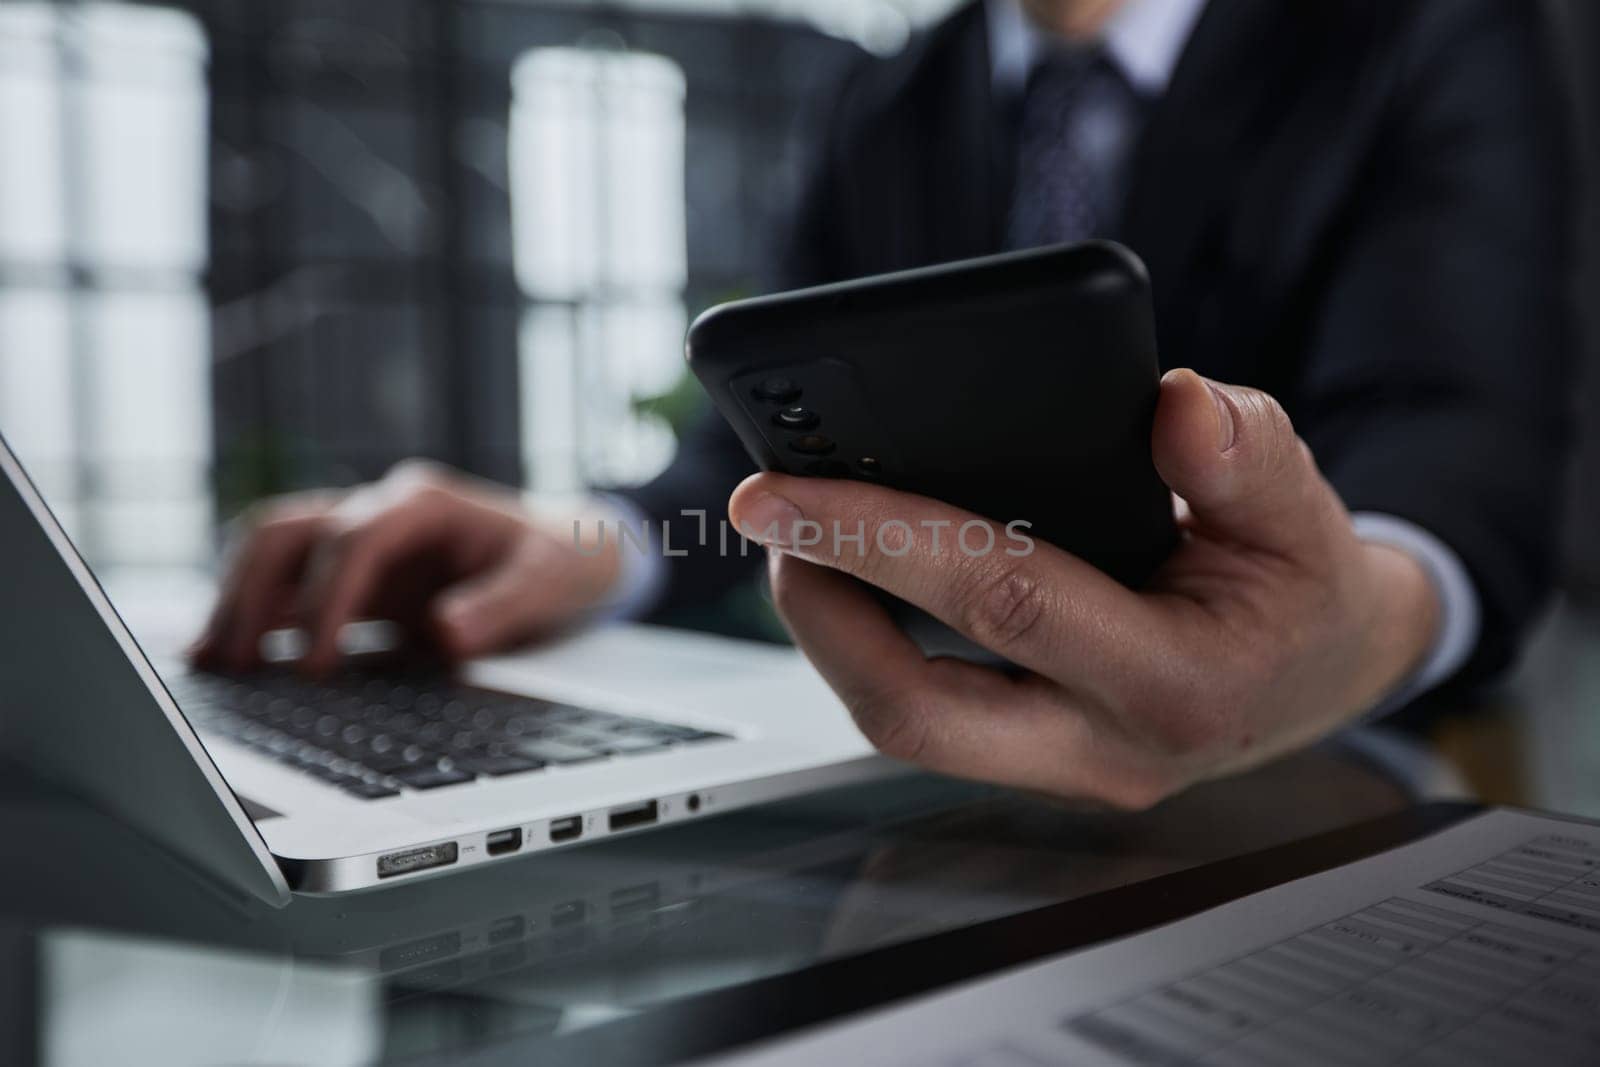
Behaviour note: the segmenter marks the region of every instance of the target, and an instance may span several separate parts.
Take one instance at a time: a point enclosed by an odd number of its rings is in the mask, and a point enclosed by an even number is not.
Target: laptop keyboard
[[[241,678],[190,674],[168,683],[177,702],[198,729],[229,738],[363,799],[393,797],[405,790],[427,790],[479,780],[540,771],[552,765],[571,765],[657,752],[668,748],[730,739],[726,734],[471,687],[435,678],[413,683],[356,675],[320,684],[287,672]]]

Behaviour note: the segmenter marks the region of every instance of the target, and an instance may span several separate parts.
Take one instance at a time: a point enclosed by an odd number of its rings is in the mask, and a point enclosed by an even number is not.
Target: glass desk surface
[[[356,1064],[400,1062],[539,1062],[538,1050],[700,992],[718,990],[1077,897],[1352,823],[1405,806],[1404,791],[1336,749],[1311,751],[1237,779],[1208,785],[1140,815],[1095,813],[1036,797],[918,775],[828,792],[685,825],[357,895],[297,898],[281,912],[237,898],[114,821],[38,783],[11,776],[0,790],[1,870],[0,1062],[23,1064]]]

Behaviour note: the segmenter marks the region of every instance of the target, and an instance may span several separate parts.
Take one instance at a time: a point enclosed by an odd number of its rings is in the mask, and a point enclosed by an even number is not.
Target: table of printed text
[[[1127,1062],[1141,1064],[1201,1063],[1222,1065],[1410,1063],[1435,1067],[1513,1062],[1600,1065],[1600,850],[1577,838],[1547,834],[1421,888],[1426,902],[1396,897],[1168,985],[1062,1022],[1067,1031]],[[1457,901],[1479,905],[1523,920],[1497,923],[1458,907]]]

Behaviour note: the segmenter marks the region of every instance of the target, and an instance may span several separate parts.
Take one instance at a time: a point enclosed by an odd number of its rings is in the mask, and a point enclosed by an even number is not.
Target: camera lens
[[[773,420],[776,424],[784,428],[797,431],[809,430],[817,426],[820,420],[816,413],[806,408],[798,406],[791,406],[780,409],[774,416]]]
[[[881,475],[882,471],[882,466],[880,461],[874,457],[862,457],[857,461],[857,465],[861,473],[875,477]]]
[[[753,390],[753,395],[758,399],[772,403],[791,404],[801,396],[801,388],[792,379],[781,376],[773,376],[763,380]]]
[[[821,456],[831,453],[836,447],[832,439],[818,434],[805,434],[790,441],[789,447],[800,454]]]

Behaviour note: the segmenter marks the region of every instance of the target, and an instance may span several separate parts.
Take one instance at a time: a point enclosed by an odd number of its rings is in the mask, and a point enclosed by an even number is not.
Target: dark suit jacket
[[[1521,0],[1211,0],[1137,146],[1117,235],[1149,264],[1162,361],[1279,396],[1349,508],[1410,518],[1457,551],[1476,583],[1484,613],[1481,640],[1463,676],[1478,679],[1505,666],[1552,581],[1560,497],[1571,428],[1569,392],[1577,329],[1572,290],[1574,217],[1567,100],[1539,5]],[[1001,248],[1014,149],[1005,107],[991,96],[985,18],[978,5],[963,8],[898,57],[871,62],[849,80],[831,111],[781,282],[792,287],[990,253]],[[631,495],[651,515],[670,518],[686,506],[724,516],[729,490],[752,469],[730,431],[712,419],[688,438],[670,471]],[[695,553],[673,561],[666,608],[717,594],[749,573],[752,561]]]

